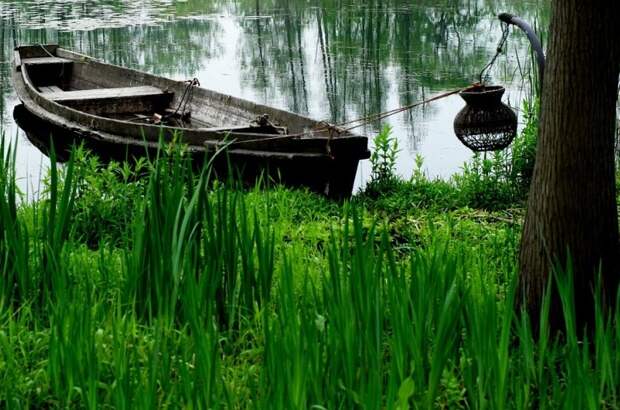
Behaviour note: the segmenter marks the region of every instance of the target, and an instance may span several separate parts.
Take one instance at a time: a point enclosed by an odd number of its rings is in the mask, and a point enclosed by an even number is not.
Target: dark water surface
[[[505,11],[517,14],[537,25],[546,26],[548,20],[546,0],[231,0],[225,1],[123,0],[1,0],[0,8],[0,127],[7,138],[18,139],[18,173],[21,188],[36,192],[40,176],[49,163],[13,124],[12,111],[17,101],[10,82],[10,62],[13,47],[18,44],[56,43],[113,63],[179,79],[198,78],[204,87],[334,122],[342,122],[418,101],[437,93],[470,84],[494,53],[502,31],[495,14]],[[472,155],[452,134],[452,120],[463,104],[457,95],[428,106],[397,115],[385,121],[393,127],[402,150],[397,164],[400,175],[410,176],[417,153],[424,157],[424,168],[429,175],[450,176]],[[531,74],[529,48],[523,34],[513,31],[508,41],[508,54],[500,58],[491,74],[492,81],[507,85],[509,103],[517,108],[529,89],[526,85]],[[360,166],[356,186],[362,186],[368,179],[371,169],[367,161]],[[372,124],[360,131],[372,138],[382,124]]]

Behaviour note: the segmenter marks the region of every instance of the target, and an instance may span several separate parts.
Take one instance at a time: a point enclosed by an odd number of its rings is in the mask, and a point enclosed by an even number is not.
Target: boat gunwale
[[[67,119],[60,114],[49,111],[37,103],[28,93],[28,89],[20,72],[13,69],[13,84],[18,97],[24,106],[31,114],[45,122],[47,122],[58,128],[65,129],[70,133],[78,135],[82,138],[87,138],[104,141],[109,144],[118,145],[137,146],[135,147],[158,149],[161,141],[151,141],[144,139],[129,138],[97,130],[90,129]],[[292,151],[284,152],[265,150],[232,148],[227,149],[227,153],[234,156],[239,155],[258,156],[267,158],[280,159],[295,160],[295,158],[303,158],[328,159],[329,155],[320,153],[302,152],[296,152]],[[186,144],[188,152],[205,153],[215,151],[213,146],[190,144]]]

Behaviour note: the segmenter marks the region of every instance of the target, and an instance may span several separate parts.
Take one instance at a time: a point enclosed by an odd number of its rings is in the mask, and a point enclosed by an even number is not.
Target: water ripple
[[[33,1],[9,0],[0,3],[0,20],[7,21],[18,25],[24,29],[53,29],[61,31],[85,31],[103,28],[115,28],[139,25],[153,25],[169,21],[175,18],[182,3],[171,0],[154,0],[140,1],[124,0],[118,1],[84,0],[80,1],[70,0],[41,0]]]

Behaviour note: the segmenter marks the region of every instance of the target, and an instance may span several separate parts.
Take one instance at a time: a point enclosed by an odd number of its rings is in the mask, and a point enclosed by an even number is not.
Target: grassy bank
[[[542,324],[541,337],[534,341],[527,316],[513,312],[516,257],[523,210],[522,178],[527,178],[526,156],[478,158],[450,182],[428,180],[419,164],[410,181],[377,172],[369,189],[349,202],[337,205],[310,193],[279,188],[244,190],[211,181],[208,167],[197,175],[178,153],[153,163],[142,163],[135,167],[102,164],[82,151],[62,171],[52,167],[42,199],[25,205],[16,190],[11,153],[0,162],[0,406],[4,408],[314,408],[618,408],[620,343],[616,312],[611,321],[598,321],[594,341],[579,342],[569,320],[563,340],[551,338]],[[571,294],[565,294],[566,309],[569,314]],[[374,160],[388,162],[389,155]]]

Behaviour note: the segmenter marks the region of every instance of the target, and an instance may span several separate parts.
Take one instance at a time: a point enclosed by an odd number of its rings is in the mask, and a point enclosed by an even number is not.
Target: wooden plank
[[[60,87],[56,86],[41,86],[39,87],[38,87],[40,92],[47,94],[52,93],[59,93],[64,92]]]
[[[158,88],[149,86],[141,86],[139,87],[132,87],[110,88],[85,90],[61,92],[52,93],[45,96],[47,98],[54,101],[75,101],[124,98],[133,97],[139,97],[156,96],[166,94]]]
[[[61,104],[82,112],[101,116],[136,113],[162,113],[170,106],[174,94],[160,92],[146,95],[130,95],[119,97],[113,97],[98,95],[103,98],[70,99],[58,101]],[[46,97],[51,94],[43,94]],[[68,94],[74,92],[65,92]],[[63,93],[54,93],[56,95]]]
[[[52,64],[66,64],[73,63],[73,61],[68,59],[61,58],[55,57],[41,57],[37,58],[27,58],[22,60],[23,64],[33,65]]]

